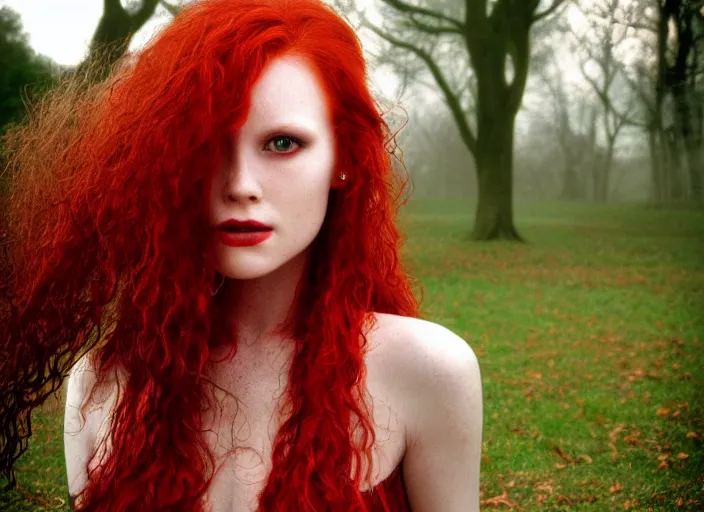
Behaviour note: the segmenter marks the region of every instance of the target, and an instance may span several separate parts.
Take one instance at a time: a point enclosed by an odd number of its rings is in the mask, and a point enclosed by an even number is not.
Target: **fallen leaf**
[[[689,439],[694,439],[701,440],[701,436],[698,433],[694,432],[689,432],[686,434],[686,438]]]
[[[625,437],[624,436],[624,440],[627,444],[632,445],[636,445],[636,446],[640,444],[639,437],[641,436],[641,432],[637,430]]]
[[[619,423],[609,434],[609,442],[608,444],[612,451],[612,461],[616,461],[618,457],[618,451],[615,444],[617,439],[620,432],[624,430],[625,425]]]
[[[659,461],[665,461],[669,459],[669,454],[661,454],[663,455],[659,455],[658,458]]]
[[[667,462],[668,461],[662,461],[657,467],[658,470],[662,470],[670,468]]]
[[[661,417],[663,416],[667,416],[669,415],[671,411],[669,408],[663,408],[665,407],[657,409],[656,414]]]
[[[677,507],[682,507],[684,506],[684,502],[683,498],[680,497],[676,499],[675,503]]]
[[[609,487],[609,491],[612,493],[617,493],[622,491],[623,490],[623,486],[617,481],[615,484]]]
[[[677,455],[677,458],[680,460],[685,460],[689,458],[689,456],[688,454],[683,452],[679,452]]]
[[[519,505],[509,500],[508,495],[505,489],[501,495],[481,501],[480,505],[485,506],[498,507],[502,505],[506,506],[510,509],[516,508]]]
[[[566,461],[572,463],[573,461],[572,457],[571,457],[562,450],[559,446],[555,445],[553,445],[552,449],[557,455]]]
[[[564,503],[566,503],[571,506],[573,504],[571,500],[568,497],[564,496],[558,496],[557,500],[557,504],[560,505]]]
[[[553,466],[557,469],[564,469],[568,466],[566,464],[558,463],[554,463]]]
[[[552,484],[554,481],[554,479],[551,479],[545,482],[536,484],[535,489],[536,491],[549,493],[547,494],[552,495],[554,491],[553,492]]]
[[[577,456],[577,460],[581,460],[587,463],[588,464],[590,464],[594,461],[588,455],[584,454],[581,454]]]
[[[537,502],[538,504],[542,504],[547,498],[548,496],[543,494],[539,494],[537,498]]]

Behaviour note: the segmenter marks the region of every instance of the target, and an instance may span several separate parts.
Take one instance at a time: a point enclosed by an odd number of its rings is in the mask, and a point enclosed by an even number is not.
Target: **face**
[[[334,135],[324,98],[324,93],[309,65],[301,57],[284,56],[268,64],[252,91],[252,100],[247,119],[241,129],[231,141],[225,159],[215,173],[210,194],[210,224],[216,226],[229,219],[257,221],[272,228],[267,238],[256,245],[232,246],[225,242],[220,231],[215,231],[213,238],[216,269],[224,276],[234,279],[252,279],[264,276],[305,256],[308,248],[320,230],[327,210],[328,195],[333,182],[334,152]],[[241,239],[251,235],[234,235]]]

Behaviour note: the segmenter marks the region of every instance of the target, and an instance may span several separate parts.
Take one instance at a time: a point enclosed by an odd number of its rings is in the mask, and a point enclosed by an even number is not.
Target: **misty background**
[[[513,238],[511,212],[505,211],[511,201],[558,200],[605,203],[688,204],[702,202],[703,145],[702,49],[704,45],[704,2],[666,0],[533,0],[429,1],[408,3],[394,0],[357,2],[337,0],[332,3],[359,32],[370,67],[370,84],[385,111],[388,123],[400,132],[397,140],[413,184],[413,197],[466,199],[468,211],[473,210],[481,217],[480,196],[491,204],[485,209],[504,210],[488,215],[485,228],[474,230],[475,238]],[[30,49],[32,41],[50,56],[34,56],[53,72],[72,69],[89,58],[96,42],[108,42],[123,33],[128,45],[115,53],[137,52],[167,24],[184,2],[122,0],[122,16],[104,17],[101,1],[75,0],[59,7],[40,1],[5,0],[4,19],[8,8],[30,21],[24,39]],[[4,103],[3,122],[18,103]],[[512,155],[510,159],[490,155]]]

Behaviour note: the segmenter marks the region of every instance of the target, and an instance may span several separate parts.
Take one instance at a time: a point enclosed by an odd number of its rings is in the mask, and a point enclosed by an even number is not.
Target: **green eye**
[[[268,148],[273,142],[273,152],[278,153],[290,153],[292,148],[292,144],[296,144],[302,147],[302,143],[296,139],[292,137],[286,136],[278,136],[271,139],[267,145]]]
[[[292,142],[290,139],[286,138],[278,138],[280,139],[276,139],[275,144],[276,148],[285,151],[290,148]]]

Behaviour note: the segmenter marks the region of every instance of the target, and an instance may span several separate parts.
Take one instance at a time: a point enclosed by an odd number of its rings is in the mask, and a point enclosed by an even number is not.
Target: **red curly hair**
[[[0,476],[15,485],[14,463],[25,450],[31,434],[31,412],[60,387],[72,366],[88,351],[98,379],[93,391],[117,373],[127,376],[110,427],[111,452],[91,474],[79,500],[79,511],[205,511],[203,499],[216,465],[202,434],[202,409],[209,401],[205,366],[221,338],[217,301],[209,292],[218,280],[209,251],[208,187],[211,173],[222,157],[226,141],[246,121],[252,87],[272,58],[292,53],[308,59],[323,86],[336,137],[336,171],[347,175],[345,188],[332,190],[326,215],[287,325],[296,342],[286,397],[289,415],[274,440],[272,470],[260,498],[260,511],[366,510],[360,488],[362,459],[368,460],[366,479],[370,477],[374,432],[370,412],[363,402],[367,321],[370,311],[418,317],[418,303],[398,257],[402,240],[394,222],[406,183],[392,169],[395,141],[368,88],[362,48],[354,32],[334,10],[319,0],[204,0],[185,7],[159,37],[138,55],[127,57],[105,82],[90,83],[74,75],[35,104],[27,121],[11,130],[6,139],[11,185],[3,213],[7,225],[0,288]],[[356,423],[362,434],[353,436],[349,427]]]

